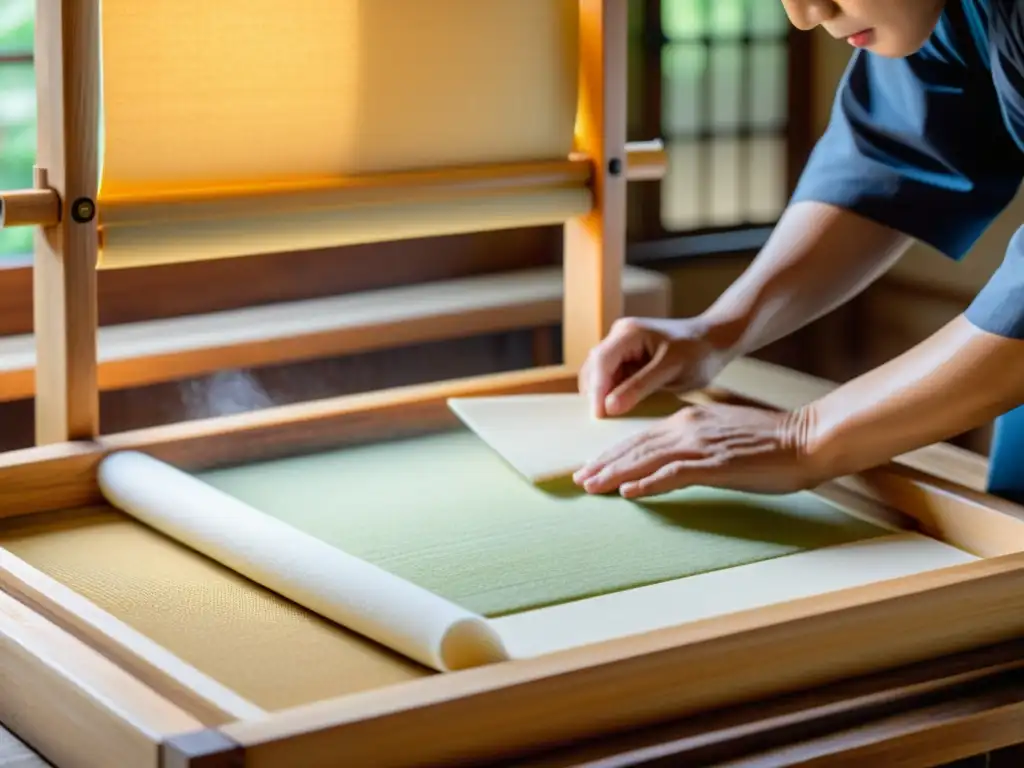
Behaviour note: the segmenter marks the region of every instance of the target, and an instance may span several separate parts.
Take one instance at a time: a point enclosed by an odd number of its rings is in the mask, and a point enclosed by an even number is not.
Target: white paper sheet
[[[619,443],[662,422],[666,416],[684,406],[683,402],[670,396],[652,398],[646,408],[634,415],[601,419],[593,417],[587,397],[577,394],[532,394],[505,396],[453,398],[448,401],[449,407],[465,424],[514,468],[531,482],[540,483],[567,476]]]
[[[494,619],[492,623],[513,657],[530,657],[589,644],[691,623],[702,620],[975,561],[977,557],[915,532],[896,534],[808,551],[738,567],[726,569]]]

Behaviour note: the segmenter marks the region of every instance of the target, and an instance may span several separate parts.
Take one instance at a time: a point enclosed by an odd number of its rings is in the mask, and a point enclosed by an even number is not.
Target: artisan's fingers
[[[601,471],[609,464],[617,460],[624,455],[645,443],[658,438],[661,434],[661,430],[652,429],[637,434],[614,445],[592,460],[574,473],[573,478],[577,484],[582,484]]]
[[[588,493],[601,494],[615,490],[625,483],[638,480],[655,472],[663,466],[679,458],[679,454],[675,450],[675,442],[668,438],[653,438],[633,448],[633,449],[617,459],[606,464],[602,469],[585,480],[582,485]]]
[[[644,331],[632,322],[617,321],[607,336],[588,354],[581,376],[581,388],[586,391],[594,418],[603,418],[607,416],[606,401],[609,394],[623,379],[631,373],[629,369],[640,363],[644,353],[643,340]]]
[[[606,401],[608,395],[618,382],[629,351],[628,340],[609,336],[604,342],[592,352],[587,361],[586,386],[592,413],[595,418],[603,418],[607,416]]]
[[[673,371],[666,363],[667,345],[661,345],[657,351],[645,365],[613,389],[607,396],[605,402],[605,410],[611,416],[626,414],[641,403],[645,398],[657,391],[669,382],[673,376]]]
[[[765,480],[764,467],[760,460],[778,451],[776,447],[762,440],[737,441],[722,443],[711,451],[705,450],[690,456],[675,454],[672,461],[666,462],[645,477],[631,478],[619,486],[620,494],[628,498],[656,495],[696,485],[702,485],[735,490],[750,490],[752,481],[761,488],[775,487],[788,488],[797,480],[795,471],[790,471],[784,466],[772,471],[771,477]]]
[[[704,459],[672,461],[661,466],[655,471],[644,477],[624,483],[620,486],[619,493],[626,498],[635,498],[658,495],[694,485],[716,485],[714,476],[721,465],[720,460],[716,457]]]

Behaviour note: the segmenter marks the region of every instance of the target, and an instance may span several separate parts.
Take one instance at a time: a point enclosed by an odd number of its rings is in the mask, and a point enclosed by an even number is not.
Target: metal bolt
[[[95,215],[96,208],[94,203],[91,199],[85,198],[81,198],[72,203],[71,212],[73,220],[78,223],[87,223],[91,221]]]

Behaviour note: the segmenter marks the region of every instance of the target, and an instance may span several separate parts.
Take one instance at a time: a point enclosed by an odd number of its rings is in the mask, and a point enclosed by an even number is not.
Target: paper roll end
[[[444,667],[448,671],[455,671],[509,660],[509,655],[498,633],[486,620],[479,618],[467,618],[454,623],[446,633],[442,640],[439,654]]]
[[[157,461],[146,454],[135,450],[120,450],[110,453],[101,459],[97,468],[97,480],[101,493],[113,504],[113,496],[117,490],[123,488],[126,480],[134,479],[137,472],[142,469],[161,465]]]

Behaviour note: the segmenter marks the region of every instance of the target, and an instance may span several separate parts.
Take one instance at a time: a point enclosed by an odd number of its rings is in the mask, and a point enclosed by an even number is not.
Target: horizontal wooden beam
[[[922,765],[922,750],[928,751],[930,765],[944,764],[999,748],[1024,738],[1018,718],[1024,699],[1021,676],[1023,641],[1010,642],[843,682],[798,695],[766,701],[579,744],[515,761],[520,768],[577,768],[581,765],[614,768],[720,764],[751,767],[757,765],[862,765],[868,750],[875,751],[881,765]]]
[[[248,368],[301,361],[446,339],[555,325],[560,321],[564,288],[561,268],[552,267],[465,278],[207,314],[104,327],[99,330],[99,387],[105,391],[141,386],[210,374],[219,370]],[[24,399],[34,395],[35,348],[32,334],[0,338],[0,402]],[[661,316],[668,314],[671,288],[668,277],[633,268],[624,271],[623,282],[627,311],[634,315]]]

